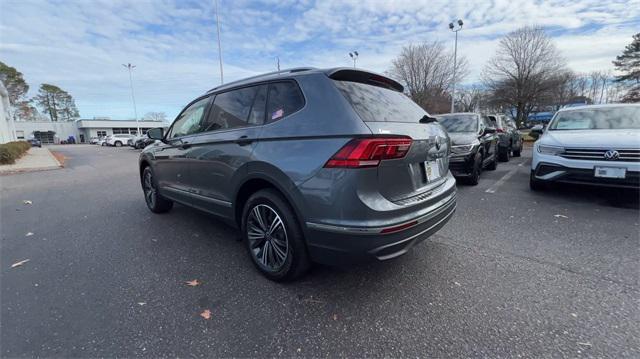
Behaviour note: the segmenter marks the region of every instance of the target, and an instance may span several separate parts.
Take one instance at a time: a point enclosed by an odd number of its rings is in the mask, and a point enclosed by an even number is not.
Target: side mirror
[[[161,127],[157,127],[159,128],[154,128],[147,131],[147,135],[150,139],[159,140],[163,140],[164,136],[164,129]]]
[[[496,133],[496,129],[492,127],[486,127],[483,134],[489,134]]]
[[[531,133],[538,134],[536,135],[540,135],[542,134],[544,130],[544,126],[539,124],[540,125],[536,125],[531,128]]]

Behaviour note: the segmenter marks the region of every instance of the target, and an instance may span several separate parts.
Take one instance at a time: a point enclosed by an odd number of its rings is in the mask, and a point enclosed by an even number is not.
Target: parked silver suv
[[[371,259],[386,260],[403,254],[443,226],[453,214],[456,206],[455,180],[448,170],[449,139],[445,129],[403,93],[403,87],[395,81],[375,73],[343,68],[325,70],[300,68],[250,78],[217,87],[190,103],[179,115],[166,133],[161,128],[149,130],[148,137],[159,140],[140,154],[140,177],[147,205],[152,212],[166,212],[177,202],[212,213],[239,227],[253,263],[267,277],[274,280],[285,280],[299,277],[314,262],[336,265]]]

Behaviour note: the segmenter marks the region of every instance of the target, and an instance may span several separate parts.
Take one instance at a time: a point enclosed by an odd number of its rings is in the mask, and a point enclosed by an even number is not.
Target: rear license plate
[[[624,179],[626,176],[626,168],[610,167],[600,167],[596,166],[594,169],[594,175],[595,177],[606,178],[611,178]]]
[[[440,178],[441,176],[440,169],[439,160],[434,160],[436,161],[426,161],[424,162],[425,166],[425,171],[428,183],[436,180]]]

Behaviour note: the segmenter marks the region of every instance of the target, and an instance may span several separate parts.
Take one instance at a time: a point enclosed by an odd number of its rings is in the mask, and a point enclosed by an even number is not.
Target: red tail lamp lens
[[[353,139],[342,147],[324,166],[328,168],[334,168],[338,167],[345,168],[353,168],[376,167],[383,160],[403,158],[408,152],[412,143],[412,139],[408,137],[396,137],[388,138],[376,137],[374,138],[361,138]]]

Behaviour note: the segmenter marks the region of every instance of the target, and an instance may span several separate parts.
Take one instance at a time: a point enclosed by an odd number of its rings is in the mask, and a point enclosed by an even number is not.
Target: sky
[[[218,0],[225,82],[276,70],[276,57],[280,59],[281,68],[308,66],[320,67],[353,66],[349,51],[358,51],[357,67],[384,73],[404,45],[430,41],[441,41],[452,49],[454,36],[447,26],[451,20],[463,19],[464,25],[459,34],[458,53],[468,59],[471,71],[462,84],[477,84],[483,67],[492,55],[500,38],[507,33],[525,25],[541,25],[553,39],[571,69],[580,72],[613,70],[611,62],[640,30],[640,0],[493,0],[489,1],[419,0],[376,1],[372,0]],[[74,97],[82,118],[107,117],[114,119],[132,119],[134,115],[127,69],[121,64],[134,63],[133,82],[138,118],[149,112],[165,112],[171,121],[189,101],[220,84],[214,0],[199,1],[187,0],[0,0],[0,60],[22,72],[30,87],[29,97],[35,95],[41,82],[54,84],[69,92]]]

